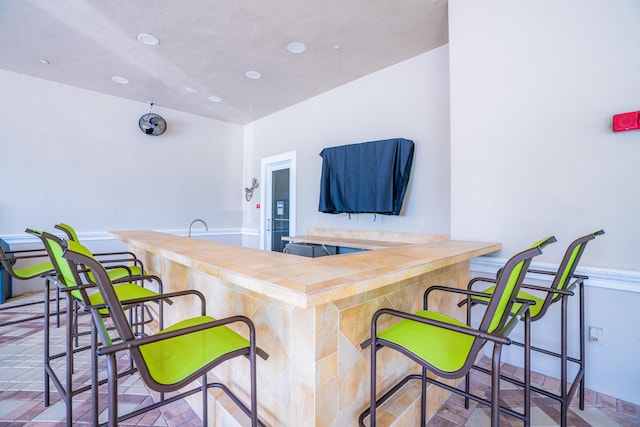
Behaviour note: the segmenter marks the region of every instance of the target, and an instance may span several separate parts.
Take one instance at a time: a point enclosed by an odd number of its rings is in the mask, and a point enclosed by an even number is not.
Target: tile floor
[[[0,326],[0,427],[27,426],[45,427],[65,426],[65,406],[52,385],[51,404],[48,408],[43,405],[43,320],[39,319],[13,325]],[[588,391],[584,411],[579,410],[576,404],[572,405],[569,417],[569,426],[640,426],[640,407],[608,396]],[[429,426],[489,426],[488,410],[473,403],[469,409],[464,408],[463,399],[452,395],[430,422]],[[184,400],[128,420],[120,425],[127,426],[197,426],[201,424],[198,416]],[[155,394],[150,392],[135,375],[121,379],[120,386],[121,412],[125,412],[152,401]],[[532,393],[532,426],[557,426],[559,406],[556,402]],[[11,306],[28,301],[42,301],[42,294],[31,294],[9,300],[0,306],[0,324],[30,316],[35,312],[42,312],[42,304],[7,310]],[[91,425],[91,415],[90,392],[83,392],[73,398],[73,426]],[[74,384],[88,384],[88,358],[77,357]],[[520,398],[520,392],[505,384],[502,394],[502,400],[516,406]],[[52,352],[62,351],[64,327],[57,329],[54,324],[52,331]],[[488,377],[477,373],[473,378],[473,388],[477,391],[488,393]],[[554,387],[558,380],[536,374],[532,379],[539,387]],[[100,422],[106,419],[107,398],[106,388],[102,387],[100,393]],[[501,426],[522,425],[520,421],[504,415],[501,419]],[[54,369],[64,375],[63,358],[53,362]],[[519,369],[505,364],[503,371],[518,375]],[[126,366],[128,360],[123,356],[119,362]]]

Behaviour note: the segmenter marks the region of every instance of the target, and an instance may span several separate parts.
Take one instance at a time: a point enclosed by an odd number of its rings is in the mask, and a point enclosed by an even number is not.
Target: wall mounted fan
[[[139,129],[146,134],[156,136],[162,135],[166,130],[167,125],[165,119],[159,115],[151,112],[153,106],[153,102],[150,103],[151,106],[149,112],[140,117],[139,122]]]

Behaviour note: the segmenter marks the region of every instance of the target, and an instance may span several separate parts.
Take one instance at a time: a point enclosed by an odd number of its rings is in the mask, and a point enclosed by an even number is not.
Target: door
[[[261,227],[260,231],[261,237],[261,249],[282,252],[287,241],[282,241],[282,236],[295,235],[295,151],[281,155],[262,159],[262,169],[263,181],[266,187],[261,200]]]
[[[289,191],[290,168],[286,167],[282,169],[272,170],[271,189],[271,222],[270,226],[271,232],[271,251],[283,252],[284,247],[284,243],[281,238],[289,235],[290,208]]]

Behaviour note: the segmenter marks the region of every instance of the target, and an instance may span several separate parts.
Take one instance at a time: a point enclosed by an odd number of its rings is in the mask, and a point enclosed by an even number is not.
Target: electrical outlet
[[[589,326],[589,342],[593,344],[602,345],[603,343],[603,330],[601,327]]]
[[[425,223],[424,219],[420,219],[419,221],[418,219],[418,228],[423,228],[425,227]]]

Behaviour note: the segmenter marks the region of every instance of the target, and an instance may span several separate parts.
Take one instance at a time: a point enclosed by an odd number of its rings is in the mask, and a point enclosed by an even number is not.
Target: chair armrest
[[[37,253],[41,253],[37,255],[40,256],[48,256],[46,249],[42,248],[38,248],[40,249],[30,249],[12,250],[4,251],[5,254],[22,254]]]
[[[114,263],[130,263],[135,266],[139,267],[142,271],[144,268],[143,263],[139,259],[135,258],[107,258],[100,256],[96,256],[94,253],[94,257],[104,266],[110,265]],[[122,266],[124,265],[119,265]]]
[[[127,269],[131,275],[117,279],[113,279],[112,282],[114,284],[125,283],[142,280],[146,280],[150,282],[154,281],[161,285],[162,285],[162,281],[160,277],[155,275],[145,274],[132,274],[129,268]],[[127,268],[124,266],[119,266],[119,268]]]
[[[121,305],[125,308],[132,305],[135,305],[147,302],[153,302],[161,300],[165,300],[170,304],[174,304],[169,298],[173,298],[190,295],[196,295],[200,299],[201,305],[201,315],[206,315],[206,300],[203,294],[196,290],[186,290],[182,291],[178,291],[167,293],[163,293],[146,297],[134,298],[120,301]],[[96,308],[98,306],[91,306],[90,309]]]
[[[490,283],[494,284],[498,281],[496,280],[498,279],[494,278],[477,277],[470,280],[467,286],[467,289],[470,290],[472,289],[473,285],[479,282],[482,283]]]
[[[84,283],[79,285],[71,286],[62,285],[59,283],[57,283],[57,287],[59,288],[61,292],[70,292],[83,289],[88,289],[97,288],[96,284],[92,283]]]
[[[551,293],[570,296],[575,294],[570,290],[568,289],[556,289],[548,287],[539,286],[526,284],[522,284],[521,289],[533,290],[542,292]]]
[[[5,261],[11,262],[24,259],[28,259],[47,258],[49,257],[47,252],[41,252],[45,249],[39,250],[41,249],[36,249],[32,250],[24,250],[10,251],[6,251],[4,257],[1,259]]]
[[[159,294],[163,294],[164,291],[162,279],[158,276],[154,275],[143,274],[141,275],[132,275],[118,279],[112,280],[112,284],[116,284],[129,283],[133,282],[142,281],[141,287],[144,287],[144,281],[155,282],[157,283]]]
[[[138,259],[136,255],[132,252],[128,251],[120,251],[118,252],[111,252],[93,253],[94,257],[102,256],[125,255],[128,257],[126,258],[134,259]]]
[[[486,297],[490,297],[492,295],[486,293],[475,291],[468,289],[463,289],[443,286],[435,285],[437,286],[432,286],[426,289],[424,296],[423,305],[424,309],[428,309],[428,298],[430,293],[434,291],[441,291],[455,293],[470,296]],[[460,308],[463,304],[459,304]],[[490,282],[493,279],[489,279]]]

